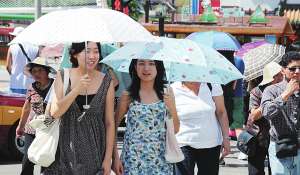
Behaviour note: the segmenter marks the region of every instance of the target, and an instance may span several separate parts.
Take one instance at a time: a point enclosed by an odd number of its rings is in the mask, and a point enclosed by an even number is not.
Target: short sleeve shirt
[[[214,102],[212,98],[214,96],[219,96],[223,95],[223,92],[221,86],[216,84],[212,84],[212,90],[210,90],[206,83],[201,83],[198,95],[196,95],[191,91],[183,87],[181,82],[176,82],[171,85],[173,89],[175,97],[177,111],[180,122],[180,127],[179,131],[176,135],[178,141],[180,146],[190,146],[197,149],[206,148],[211,148],[222,144],[222,138],[221,129],[215,113],[216,111],[216,107]]]

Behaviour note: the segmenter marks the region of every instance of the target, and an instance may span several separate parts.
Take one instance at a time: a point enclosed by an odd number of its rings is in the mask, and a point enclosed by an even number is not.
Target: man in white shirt
[[[9,47],[7,55],[6,66],[7,71],[10,75],[10,88],[11,92],[15,93],[26,94],[27,88],[32,82],[33,81],[32,79],[25,76],[23,72],[25,65],[30,61],[32,61],[37,57],[39,48],[36,46],[31,45],[27,44],[21,44],[24,50],[24,53],[21,48],[20,44],[14,44]],[[16,27],[13,32],[10,33],[11,35],[16,36],[22,32],[24,28],[22,27]]]

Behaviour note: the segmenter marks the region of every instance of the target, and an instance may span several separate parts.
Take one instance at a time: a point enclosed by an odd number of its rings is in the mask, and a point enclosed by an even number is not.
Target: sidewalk
[[[230,154],[224,159],[225,161],[225,166],[220,166],[219,175],[247,175],[248,173],[247,160],[240,160],[238,159],[239,151],[236,146],[236,141],[231,141],[231,154]]]
[[[231,154],[228,155],[225,159],[225,166],[220,166],[220,171],[219,175],[248,175],[248,161],[246,160],[239,160],[238,157],[239,153],[240,153],[236,146],[236,141],[231,141]],[[265,162],[265,174],[268,175],[268,171],[267,162]]]
[[[225,159],[225,166],[220,166],[220,171],[219,175],[246,175],[248,174],[247,167],[247,161],[239,160],[237,158],[239,153],[236,147],[236,141],[231,141],[232,149],[232,154],[228,155]],[[16,175],[20,173],[21,168],[21,164],[19,163],[6,163],[2,161],[4,160],[0,160],[0,174],[10,175]],[[39,167],[38,166],[35,170],[35,175],[37,175],[39,171]],[[117,145],[120,151],[121,151],[122,144],[121,143]],[[267,168],[265,168],[266,170],[266,175],[267,173]],[[197,169],[195,169],[196,171],[194,172],[197,172]],[[112,175],[114,174],[113,172]]]

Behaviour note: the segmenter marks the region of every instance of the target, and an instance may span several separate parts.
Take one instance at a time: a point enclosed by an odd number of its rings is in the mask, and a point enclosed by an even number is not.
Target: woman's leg
[[[217,146],[212,148],[198,149],[197,150],[194,155],[195,156],[198,169],[198,171],[197,175],[218,175],[219,171],[219,158],[221,147],[222,146]]]
[[[194,175],[195,161],[195,153],[194,153],[196,149],[193,148],[188,146],[183,146],[185,147],[181,147],[181,149],[185,157],[186,158],[182,161],[175,164],[175,170],[174,174],[177,175]]]
[[[22,170],[21,175],[33,175],[34,165],[28,158],[28,154],[27,154],[29,146],[30,146],[32,142],[35,137],[35,136],[31,134],[26,134],[25,132],[25,136],[24,153],[22,163]]]

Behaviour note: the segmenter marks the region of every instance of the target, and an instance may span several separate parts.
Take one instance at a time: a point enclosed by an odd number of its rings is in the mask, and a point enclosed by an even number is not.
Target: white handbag
[[[166,131],[166,141],[165,158],[167,162],[172,163],[180,162],[180,161],[184,160],[184,155],[181,149],[178,144],[176,137],[175,137],[173,120],[172,118],[166,115],[165,120],[167,130]]]
[[[57,148],[59,139],[59,131],[60,119],[53,119],[48,115],[50,111],[50,103],[49,102],[46,108],[45,114],[37,116],[32,120],[30,125],[37,129],[36,130],[35,138],[31,144],[28,150],[28,159],[32,162],[43,167],[47,167],[49,166],[54,162]],[[65,96],[69,80],[69,71],[68,69],[64,69],[64,94]]]
[[[37,128],[36,131],[36,136],[32,143],[31,144],[28,150],[28,159],[35,164],[39,165],[43,167],[47,167],[51,165],[54,161],[55,160],[55,156],[58,144],[59,136],[59,127],[60,121],[59,119],[55,119],[49,127],[41,129]]]

